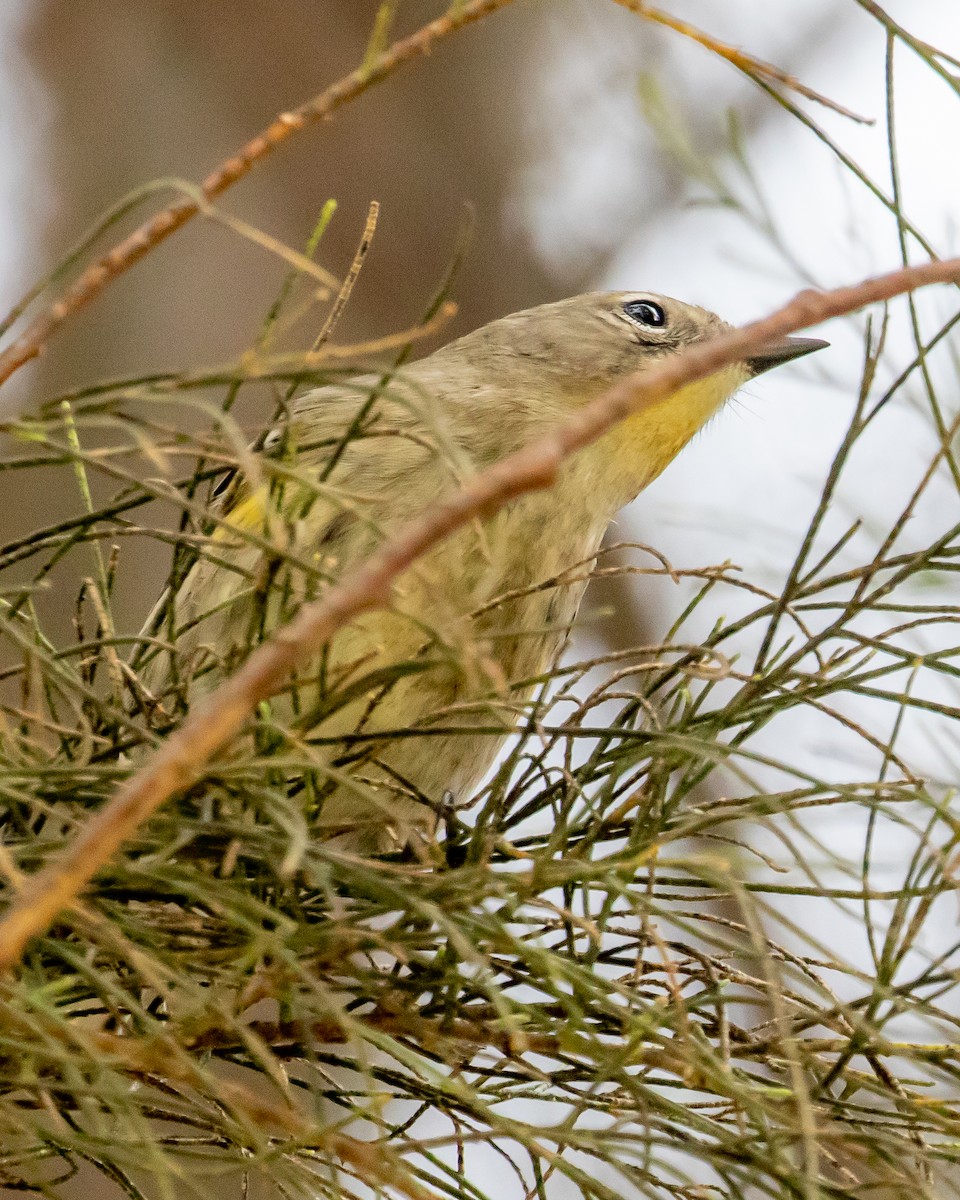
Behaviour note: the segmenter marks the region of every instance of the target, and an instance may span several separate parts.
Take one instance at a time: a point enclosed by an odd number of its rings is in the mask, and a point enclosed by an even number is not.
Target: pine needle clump
[[[957,717],[956,574],[960,554],[957,365],[940,361],[945,386],[929,391],[926,359],[957,321],[952,315],[925,332],[889,372],[888,312],[863,325],[863,372],[845,435],[785,578],[776,587],[730,564],[675,565],[647,546],[610,547],[596,565],[598,605],[605,580],[645,578],[664,588],[675,618],[660,644],[586,654],[577,636],[559,666],[514,707],[518,728],[479,795],[444,799],[435,840],[410,850],[368,857],[316,835],[326,789],[365,748],[362,730],[322,765],[291,704],[264,703],[234,745],[194,772],[0,982],[0,1189],[59,1197],[84,1184],[100,1197],[222,1196],[536,1198],[929,1197],[957,1192],[960,943],[955,936],[960,829],[954,809]],[[260,469],[248,448],[302,389],[364,376],[371,409],[402,368],[410,333],[346,352],[327,342],[349,288],[333,300],[311,349],[275,354],[269,331],[299,293],[291,280],[251,352],[226,367],[108,382],[52,398],[33,415],[7,421],[1,469],[14,482],[68,475],[76,492],[71,512],[0,547],[0,874],[7,899],[60,854],[161,744],[233,663],[188,660],[164,637],[172,602],[197,557],[216,555],[225,479]],[[851,517],[839,496],[845,474],[895,405],[910,404],[932,432],[928,461],[897,464],[915,477],[897,512]],[[276,581],[322,570],[294,560],[280,517],[250,587],[283,606]],[[133,602],[140,576],[162,557],[168,569],[153,616]],[[160,647],[171,656],[170,685],[161,696],[145,669]],[[501,738],[503,726],[477,719],[463,733]],[[944,770],[919,768],[919,745],[935,747]],[[444,315],[442,295],[425,316],[428,331]],[[281,456],[269,487],[290,487]]]
[[[830,508],[828,489],[782,595],[767,594],[728,565],[681,572],[635,546],[615,571],[686,579],[692,599],[664,644],[563,663],[524,708],[517,736],[474,807],[446,809],[433,852],[366,860],[312,835],[316,763],[265,704],[242,741],[145,826],[3,985],[3,1182],[49,1192],[86,1161],[131,1195],[182,1194],[217,1175],[262,1176],[283,1194],[489,1194],[488,1178],[520,1195],[552,1192],[556,1176],[586,1196],[852,1193],[867,1180],[916,1196],[938,1160],[952,1160],[956,948],[935,935],[956,907],[957,826],[944,787],[917,777],[895,748],[897,728],[918,712],[950,717],[955,654],[941,634],[956,619],[939,582],[953,573],[959,530],[945,527],[932,546],[904,546],[902,513],[872,559],[840,565],[851,531],[825,546],[818,525]],[[182,433],[201,388],[206,412],[247,386],[239,370],[232,379],[129,382],[58,400],[44,416],[11,424],[7,471],[73,471],[80,511],[3,549],[3,866],[9,890],[63,848],[179,717],[159,707],[136,673],[142,635],[121,626],[114,605],[139,542],[168,548],[174,590],[193,556],[216,552],[207,477],[220,478],[240,432],[222,415],[218,433]],[[843,779],[825,778],[787,749],[795,710],[814,711],[859,746]],[[71,639],[47,633],[53,585],[69,569],[79,579]],[[683,632],[706,597],[721,590],[737,614],[694,643]],[[867,382],[832,477],[880,405]],[[875,703],[869,728],[844,713],[858,696]],[[167,534],[147,514],[179,506],[177,531]],[[945,453],[916,498],[951,469]]]

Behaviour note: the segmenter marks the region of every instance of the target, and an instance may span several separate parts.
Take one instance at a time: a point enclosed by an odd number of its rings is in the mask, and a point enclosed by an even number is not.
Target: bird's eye
[[[663,308],[658,304],[649,300],[632,300],[626,302],[623,307],[625,314],[639,324],[654,327],[663,327],[666,323],[666,315]]]

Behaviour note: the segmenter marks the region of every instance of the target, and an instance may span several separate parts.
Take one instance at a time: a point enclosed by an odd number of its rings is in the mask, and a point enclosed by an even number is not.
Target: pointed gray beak
[[[786,337],[772,344],[745,361],[752,377],[792,360],[829,346],[828,342],[821,339],[797,337]]]

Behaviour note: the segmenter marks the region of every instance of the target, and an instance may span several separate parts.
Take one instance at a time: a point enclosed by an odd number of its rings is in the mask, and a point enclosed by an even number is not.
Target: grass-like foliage
[[[432,843],[375,858],[317,836],[316,820],[332,787],[367,788],[355,764],[391,739],[413,738],[426,756],[443,726],[359,733],[330,743],[296,697],[323,669],[307,663],[284,697],[263,705],[242,737],[158,812],[0,983],[0,1186],[58,1197],[76,1173],[101,1172],[97,1194],[179,1198],[219,1188],[238,1196],[574,1197],[905,1197],[946,1194],[956,1176],[960,943],[954,937],[960,833],[949,786],[921,771],[900,738],[929,736],[950,761],[958,703],[955,578],[959,554],[956,386],[912,390],[925,356],[954,323],[920,336],[915,354],[880,372],[885,318],[867,331],[862,386],[823,493],[781,590],[727,566],[676,568],[642,546],[600,560],[595,570],[672,578],[687,599],[664,643],[561,664],[548,679],[492,682],[490,702],[450,713],[462,736],[501,738],[505,712],[520,726],[472,807],[451,796]],[[83,387],[8,425],[2,471],[17,478],[57,470],[75,481],[75,512],[0,548],[0,870],[8,896],[63,848],[231,664],[170,637],[177,594],[195,561],[222,553],[224,472],[258,473],[277,518],[253,549],[249,588],[267,618],[245,630],[252,645],[284,607],[321,592],[338,565],[299,556],[296,528],[319,493],[357,514],[364,499],[298,472],[295,456],[253,460],[237,410],[282,414],[297,390],[354,377],[333,354],[274,355],[270,330],[303,296],[286,287],[257,347],[234,366]],[[838,509],[838,484],[879,422],[908,397],[935,431],[929,461],[891,466],[917,476],[904,505],[860,523]],[[169,560],[169,591],[150,620],[126,602],[147,555]],[[322,716],[389,690],[394,677],[325,679]],[[404,372],[395,360],[354,387],[367,416]],[[721,617],[704,638],[699,614],[719,598]],[[64,589],[75,595],[71,632],[62,617]],[[395,667],[395,679],[422,668],[417,659]],[[811,730],[832,752],[810,755]]]

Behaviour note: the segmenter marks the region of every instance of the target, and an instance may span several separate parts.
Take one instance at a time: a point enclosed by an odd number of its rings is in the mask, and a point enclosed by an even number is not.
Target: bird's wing
[[[449,460],[458,453],[424,390],[409,382],[370,376],[306,393],[294,404],[289,419],[270,429],[244,469],[219,484],[210,511],[213,525],[193,565],[172,596],[168,588],[152,612],[140,637],[156,645],[140,654],[141,679],[156,694],[201,654],[210,666],[219,660],[227,670],[277,625],[289,619],[303,601],[314,597],[349,564],[370,551],[383,536],[451,485]]]

